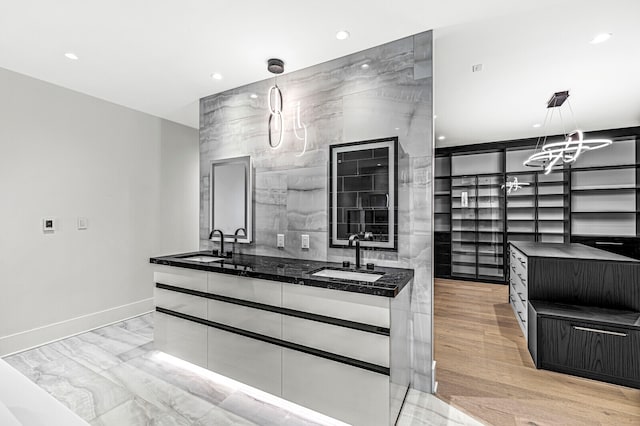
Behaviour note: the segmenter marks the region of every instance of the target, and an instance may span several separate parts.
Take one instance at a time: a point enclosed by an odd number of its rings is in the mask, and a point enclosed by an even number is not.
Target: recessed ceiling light
[[[533,124],[532,127],[537,128],[541,127],[541,124],[539,123],[535,123],[537,124]]]
[[[258,97],[257,94],[253,93],[250,95],[250,98],[255,99]]]
[[[348,31],[344,30],[341,30],[336,33],[336,38],[339,40],[344,40],[348,38],[349,38],[350,34]]]
[[[437,115],[433,115],[433,119],[437,119]]]
[[[361,68],[364,69],[368,69],[370,67],[369,64],[365,63],[361,65]]]
[[[446,138],[446,137],[442,135],[438,137],[438,140],[445,140]]]
[[[222,79],[222,75],[219,73],[213,73],[212,75],[211,73],[211,78],[215,80],[220,80]]]
[[[590,42],[592,44],[598,44],[607,41],[612,35],[612,33],[601,33],[594,37]]]
[[[77,60],[80,58],[77,55],[71,52],[66,52],[64,56],[69,59],[72,60]]]
[[[395,130],[400,130],[400,128],[399,127],[395,127]]]

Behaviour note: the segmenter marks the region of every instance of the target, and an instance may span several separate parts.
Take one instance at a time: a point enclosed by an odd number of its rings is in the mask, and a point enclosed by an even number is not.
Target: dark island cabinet
[[[584,321],[580,322],[567,319],[556,319],[542,316],[537,323],[538,345],[538,363],[540,368],[548,369],[629,386],[640,387],[640,331],[630,329],[617,326],[605,326]]]

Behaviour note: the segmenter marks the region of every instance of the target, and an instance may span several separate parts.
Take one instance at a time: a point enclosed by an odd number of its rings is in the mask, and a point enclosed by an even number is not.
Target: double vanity
[[[157,349],[285,399],[354,425],[384,425],[395,424],[410,382],[410,298],[413,270],[377,266],[372,269],[348,267],[336,263],[239,254],[230,259],[218,257],[205,251],[153,258],[156,302],[155,339]]]

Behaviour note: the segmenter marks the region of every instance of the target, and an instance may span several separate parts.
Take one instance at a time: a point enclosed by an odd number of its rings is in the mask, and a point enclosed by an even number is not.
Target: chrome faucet
[[[220,256],[224,256],[224,235],[222,231],[218,229],[213,229],[215,230],[212,230],[209,236],[210,241],[213,237],[215,233],[219,233],[220,235],[220,250],[219,254]],[[212,252],[213,254],[213,250],[212,248]]]
[[[353,242],[355,241],[355,248],[356,252],[355,261],[355,265],[356,269],[360,269],[360,239],[358,235],[356,234],[352,234],[349,238],[348,244],[349,248],[353,246]]]

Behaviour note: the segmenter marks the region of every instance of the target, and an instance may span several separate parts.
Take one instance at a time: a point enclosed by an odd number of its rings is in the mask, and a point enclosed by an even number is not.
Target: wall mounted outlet
[[[80,230],[86,230],[88,227],[88,221],[86,217],[78,217],[77,220],[77,229]]]
[[[301,235],[301,248],[304,249],[309,249],[309,235],[304,234],[306,235]]]
[[[47,233],[51,233],[55,231],[56,229],[56,219],[51,217],[45,217],[47,218],[42,218],[42,228],[43,232]]]
[[[285,238],[284,234],[277,234],[277,247],[280,248],[284,248],[285,246]]]

